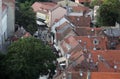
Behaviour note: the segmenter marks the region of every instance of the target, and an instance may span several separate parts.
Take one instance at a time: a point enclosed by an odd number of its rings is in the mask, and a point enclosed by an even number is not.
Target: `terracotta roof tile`
[[[72,47],[72,48],[78,45],[79,44],[73,36],[69,36],[69,37],[64,39],[64,41]]]
[[[70,53],[70,58],[68,59],[72,62],[70,63],[74,63],[75,61],[76,66],[82,62],[85,58],[83,54],[83,52],[80,46],[81,45],[78,45],[72,49],[69,53]]]
[[[89,10],[89,8],[88,7],[82,6],[73,6],[72,9],[73,12],[82,12],[80,11],[85,12]]]
[[[75,29],[76,33],[80,36],[89,36],[87,35],[93,36],[97,35],[98,36],[104,35],[102,31],[102,28],[96,28],[84,27],[78,28],[80,27],[76,28]]]
[[[67,38],[64,38],[64,40],[61,42],[61,46],[63,50],[65,53],[68,53],[71,49],[75,48],[79,43],[75,40],[74,36],[69,36]],[[68,50],[70,48],[70,50]],[[68,47],[70,47],[68,48]],[[66,51],[67,50],[67,51]]]
[[[92,55],[92,58],[94,62],[98,62],[98,72],[116,72],[114,71],[119,72],[120,72],[120,50],[99,50],[95,51],[91,51]],[[114,69],[114,67],[115,66],[118,68]]]
[[[82,16],[68,16],[67,18],[69,19],[71,23],[72,23],[77,27],[90,27],[90,25],[91,19],[89,15],[88,17]]]
[[[116,48],[116,50],[120,50],[120,43],[119,43]]]
[[[84,47],[89,50],[93,50],[94,48],[94,47],[98,50],[103,50],[107,49],[107,38],[106,37],[98,36],[77,36],[75,37],[78,42],[79,42],[82,47],[83,45],[83,49]]]
[[[56,6],[58,4],[51,2],[37,2],[33,3],[32,7],[35,12],[39,11],[43,11],[46,10],[46,11],[50,10]]]
[[[92,72],[91,75],[90,79],[120,79],[120,73],[110,72]]]

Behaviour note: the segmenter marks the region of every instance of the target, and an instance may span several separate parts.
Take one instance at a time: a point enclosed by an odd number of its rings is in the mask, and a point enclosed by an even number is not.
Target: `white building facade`
[[[1,18],[0,22],[1,20],[0,25],[0,49],[2,49],[3,43],[4,45],[6,38],[7,40],[7,7],[4,3],[3,5],[1,0],[0,5],[2,6],[0,7],[1,11],[0,10],[1,14],[0,12],[0,20]]]
[[[11,10],[10,7],[14,7],[7,4],[11,3],[9,0],[3,0],[5,1],[1,0],[0,1],[0,51],[3,47],[3,46],[8,38],[9,37],[13,35],[14,31],[14,9],[12,8]],[[11,13],[12,11],[13,9],[13,13]],[[13,5],[14,3],[12,1]],[[11,0],[13,1],[14,1],[15,0]]]

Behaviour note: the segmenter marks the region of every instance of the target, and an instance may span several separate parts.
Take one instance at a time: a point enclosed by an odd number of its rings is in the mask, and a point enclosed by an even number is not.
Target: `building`
[[[76,3],[82,3],[80,4],[89,3],[92,1],[90,0],[75,0]]]
[[[35,2],[32,6],[32,7],[34,11],[35,13],[36,11],[37,24],[40,25],[48,25],[46,26],[51,27],[54,23],[56,19],[60,19],[62,17],[66,14],[66,9],[65,9],[61,7],[55,3],[51,2]]]
[[[7,31],[8,37],[10,37],[14,34],[15,28],[15,0],[3,0],[3,2],[7,7],[7,18],[8,16],[7,21]]]
[[[67,8],[65,7],[70,6],[68,7],[76,6],[84,6],[82,4],[76,3],[70,0],[64,0],[56,2],[63,7]]]
[[[7,37],[11,37],[13,35],[14,31],[14,24],[15,18],[14,20],[15,16],[14,18],[15,5],[15,1],[13,0],[0,0],[0,20],[1,18],[0,23],[0,49],[2,49],[4,44],[5,44],[5,41],[9,38]]]

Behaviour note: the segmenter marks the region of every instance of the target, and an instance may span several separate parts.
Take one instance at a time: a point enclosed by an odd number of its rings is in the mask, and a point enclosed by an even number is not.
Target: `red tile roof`
[[[32,7],[35,12],[40,11],[42,11],[47,10],[45,12],[54,8],[57,4],[52,2],[35,2],[32,6]]]
[[[72,63],[75,63],[75,67],[76,66],[82,62],[85,58],[83,54],[83,52],[80,46],[81,45],[78,45],[70,51],[70,55],[71,55],[69,59],[71,64],[72,64],[74,68],[74,64]]]
[[[102,28],[96,28],[84,27],[77,27],[79,28],[75,28],[76,33],[80,36],[86,36],[90,35],[91,36],[95,36],[95,35],[99,36],[103,35]]]
[[[116,48],[118,50],[120,50],[120,44],[118,44]]]
[[[73,6],[72,9],[73,12],[82,12],[80,11],[85,12],[89,10],[89,8],[88,7],[82,6]]]
[[[61,46],[64,52],[67,53],[72,49],[74,48],[79,44],[74,37],[75,36],[70,36],[66,38],[61,42]],[[70,50],[68,50],[67,45],[70,47]]]
[[[75,37],[78,42],[80,42],[80,45],[84,47],[89,50],[93,50],[94,47],[99,50],[103,50],[107,49],[106,45],[107,47],[107,38],[106,37],[98,36],[77,36]],[[93,42],[97,41],[97,43],[96,44]]]
[[[68,21],[69,19],[71,23],[72,23],[77,27],[90,27],[90,24],[91,20],[90,16],[87,17],[83,16],[68,16],[67,19],[68,17]]]
[[[99,50],[95,51],[91,51],[92,55],[92,58],[94,62],[98,62],[98,72],[116,72],[114,71],[119,72],[120,72],[120,50]],[[115,65],[117,67],[118,68],[114,69]]]
[[[90,79],[120,79],[120,73],[110,72],[91,72],[91,74]]]

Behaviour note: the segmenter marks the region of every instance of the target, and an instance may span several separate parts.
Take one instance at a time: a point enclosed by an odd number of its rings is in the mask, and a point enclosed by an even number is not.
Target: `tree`
[[[120,12],[120,7],[119,9],[120,3],[120,1],[118,0],[104,0],[103,4],[100,6],[99,12],[98,21],[101,25],[108,26],[114,26],[116,22],[119,22]]]
[[[102,3],[102,1],[100,0],[92,0],[90,4],[90,7],[93,8],[94,8],[95,5],[101,5]]]
[[[55,69],[55,64],[52,62],[55,61],[56,57],[51,50],[49,46],[43,45],[41,41],[32,37],[28,38],[23,38],[12,44],[10,46],[8,49],[8,53],[5,58],[5,66],[7,70],[6,69],[7,74],[9,77],[9,79],[36,79],[40,76],[38,75],[43,75],[48,74],[49,70],[52,71],[56,70]]]
[[[15,16],[16,18],[16,24],[17,24],[24,27],[26,30],[27,31],[31,33],[32,35],[37,29],[36,18],[35,14],[32,9],[31,7],[31,3],[26,1],[25,3],[17,3],[16,12]]]
[[[0,53],[0,78],[3,79],[7,79],[7,76],[5,70],[4,63],[5,53],[4,55],[1,51]]]

